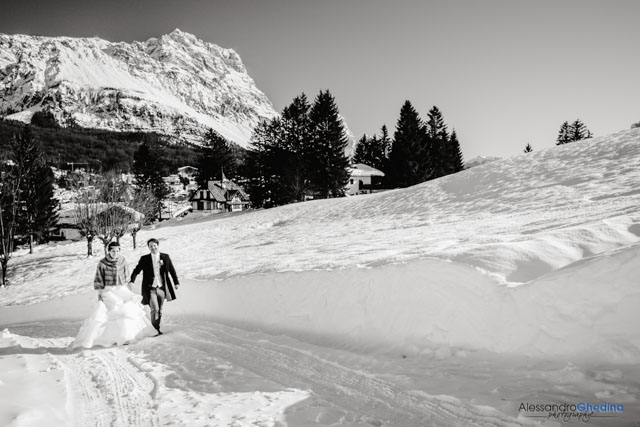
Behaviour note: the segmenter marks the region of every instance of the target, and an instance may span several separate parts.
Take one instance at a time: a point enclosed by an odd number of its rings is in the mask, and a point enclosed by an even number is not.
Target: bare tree
[[[19,204],[19,178],[13,169],[16,166],[5,159],[1,161],[0,170],[0,263],[2,267],[2,287],[6,286],[6,277],[9,260],[11,259],[14,249],[14,238],[17,221],[17,216]]]
[[[80,232],[87,240],[89,257],[92,253],[92,240],[97,237],[102,243],[105,254],[109,243],[114,240],[119,241],[127,232],[136,227],[138,222],[142,221],[144,215],[136,210],[133,205],[137,206],[139,202],[132,192],[130,186],[126,184],[118,174],[110,173],[100,177],[100,182],[96,182],[96,186],[87,186],[78,190],[75,207],[76,219]]]
[[[133,247],[135,250],[137,244],[136,240],[137,234],[143,226],[148,224],[152,219],[157,211],[157,206],[158,204],[157,199],[151,189],[147,187],[142,187],[135,190],[129,204],[130,207],[140,214],[130,227],[130,231],[133,241]]]
[[[18,225],[20,210],[22,206],[21,193],[20,189],[23,181],[31,172],[32,162],[29,161],[33,156],[38,144],[27,126],[23,132],[13,135],[9,144],[14,160],[4,158],[0,160],[0,261],[2,268],[2,287],[6,286],[6,275],[9,261],[13,255],[15,234]]]
[[[75,188],[76,194],[74,202],[74,212],[76,225],[80,233],[87,241],[87,256],[93,256],[92,243],[98,232],[97,216],[99,212],[99,196],[97,190],[92,186]]]
[[[96,236],[102,241],[105,253],[106,254],[108,244],[115,239],[118,241],[120,237],[124,235],[128,226],[132,221],[132,214],[124,208],[127,197],[127,187],[119,175],[113,172],[105,174],[99,186],[99,193],[100,197],[97,218],[97,232]]]
[[[108,244],[115,239],[118,241],[126,232],[129,225],[133,222],[134,214],[131,209],[126,207],[122,202],[111,202],[109,203],[100,203],[99,208],[100,212],[96,216],[97,231],[96,236],[100,239],[103,244],[105,253],[106,254]]]

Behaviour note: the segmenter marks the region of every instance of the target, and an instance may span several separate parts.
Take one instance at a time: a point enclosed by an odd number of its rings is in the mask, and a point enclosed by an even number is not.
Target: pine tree
[[[391,151],[389,157],[388,168],[386,178],[389,187],[407,187],[421,182],[421,169],[420,157],[422,144],[424,137],[424,130],[422,122],[412,104],[407,100],[402,107],[400,112],[400,116],[396,125]]]
[[[305,94],[303,93],[293,100],[283,111],[280,125],[281,129],[282,141],[277,142],[277,146],[286,151],[279,154],[281,161],[279,168],[282,179],[280,191],[285,193],[284,198],[293,201],[303,201],[311,185],[312,167],[314,155],[314,149],[313,126],[310,116],[311,107]]]
[[[573,123],[569,124],[566,120],[562,125],[558,136],[556,141],[556,145],[562,145],[567,143],[579,141],[585,139],[591,138],[593,136],[591,132],[584,124],[580,119],[576,119]]]
[[[21,134],[14,140],[13,151],[14,155],[21,167],[23,174],[20,185],[21,204],[22,208],[19,213],[19,228],[21,233],[29,236],[30,253],[33,253],[33,247],[34,241],[41,242],[47,239],[51,229],[57,221],[57,201],[54,197],[54,178],[52,170],[45,163],[43,154],[38,139],[33,136],[30,126],[27,126]]]
[[[313,133],[314,141],[313,152],[314,156],[311,164],[312,178],[312,183],[318,192],[319,196],[325,198],[342,196],[349,177],[348,170],[349,160],[345,153],[345,149],[348,143],[348,138],[334,98],[328,90],[318,94],[310,111],[310,118],[313,125]]]
[[[580,119],[576,119],[572,124],[570,128],[572,129],[571,138],[572,142],[582,140],[591,137],[591,133]]]
[[[54,188],[55,178],[53,172],[50,167],[45,164],[41,157],[33,168],[32,173],[28,175],[24,181],[23,193],[24,205],[24,224],[26,233],[29,235],[30,253],[33,253],[33,246],[34,242],[44,242],[48,240],[52,228],[56,225],[58,217],[58,201],[54,196]]]
[[[352,159],[352,164],[362,163],[367,164],[368,158],[368,153],[370,150],[370,141],[366,134],[364,134],[357,143],[354,152]]]
[[[281,144],[281,148],[283,148],[306,157],[312,151],[313,141],[311,120],[309,115],[311,107],[306,96],[303,92],[293,100],[291,104],[283,109],[281,123],[284,139]]]
[[[383,125],[381,129],[381,133],[380,142],[383,152],[385,159],[388,159],[391,148],[392,142],[389,136],[388,131],[386,125]]]
[[[389,158],[392,146],[392,141],[389,135],[386,125],[383,125],[381,129],[380,145],[383,153],[383,159],[381,165],[380,170],[386,174],[388,170],[389,166]],[[387,179],[385,178],[383,182]]]
[[[291,203],[297,201],[303,201],[310,187],[310,181],[306,175],[307,171],[302,166],[302,158],[297,154],[291,151],[275,146],[268,147],[264,154],[264,159],[267,166],[267,170],[270,171],[269,180],[270,200],[273,205],[281,205]]]
[[[248,179],[247,186],[252,198],[253,205],[268,207],[304,200],[309,192],[313,190],[318,197],[341,196],[344,192],[344,187],[348,179],[348,159],[344,152],[348,140],[334,100],[329,91],[320,92],[313,105],[309,106],[305,93],[297,97],[284,109],[281,117],[261,122],[254,130],[251,140],[254,150],[250,150],[244,170]]]
[[[458,140],[457,135],[454,128],[451,134],[449,140],[449,144],[451,155],[449,161],[450,169],[450,173],[456,173],[464,170],[464,164],[463,157],[460,145]]]
[[[169,190],[162,178],[163,161],[164,157],[162,150],[157,144],[151,144],[145,140],[138,148],[134,154],[133,172],[135,176],[135,184],[139,189],[148,188],[156,198],[157,204],[157,212],[158,218],[161,218],[163,201],[169,193]]]
[[[287,143],[281,119],[276,118],[261,122],[254,130],[251,141],[255,149],[250,152],[246,164],[246,168],[248,180],[246,188],[251,195],[252,202],[255,206],[268,207],[277,206],[303,200],[308,188],[308,177],[303,175],[303,161],[302,156],[284,147]]]
[[[313,159],[315,155],[314,146],[313,125],[310,118],[310,106],[304,93],[295,98],[291,104],[284,108],[281,117],[263,121],[255,128],[250,143],[256,148],[250,152],[244,172],[248,178],[247,186],[252,198],[252,203],[256,206],[270,207],[298,201],[303,201],[310,190],[311,184]]]
[[[423,141],[422,150],[422,179],[426,180],[440,177],[453,172],[454,166],[452,163],[454,155],[453,150],[450,146],[447,128],[442,115],[437,106],[433,106],[428,113],[428,118],[426,126],[426,136]]]
[[[376,135],[375,135],[370,138],[366,134],[358,141],[352,160],[352,164],[360,163],[365,164],[379,170],[383,170],[386,165],[386,145],[389,141],[384,141]],[[388,140],[388,135],[386,137]]]
[[[449,136],[447,131],[447,127],[444,121],[442,114],[437,106],[433,106],[428,112],[427,129],[428,134],[432,139],[448,140]]]
[[[529,142],[523,151],[525,152],[523,153],[529,153],[533,151],[532,147]]]
[[[371,152],[369,161],[369,165],[379,170],[383,169],[386,162],[385,149],[384,145],[381,139],[375,134],[371,139],[370,144],[371,148]]]
[[[561,126],[558,136],[556,140],[556,145],[563,145],[572,142],[572,134],[573,132],[568,122],[566,120]]]
[[[27,208],[34,208],[32,201],[36,195],[35,183],[39,167],[43,165],[42,156],[37,139],[33,135],[30,126],[26,126],[20,133],[12,135],[8,145],[11,155],[10,159],[2,158],[0,162],[0,263],[2,267],[2,286],[6,286],[6,276],[8,265],[14,250],[15,237],[17,233],[23,233],[32,236],[37,228],[36,220]],[[41,196],[46,197],[46,193]]]
[[[200,155],[198,159],[198,173],[197,182],[200,187],[206,187],[208,181],[218,179],[222,179],[222,173],[228,178],[234,178],[237,170],[237,163],[227,140],[211,128],[205,135],[205,140],[200,150]]]
[[[243,170],[240,171],[247,179],[245,187],[251,196],[252,204],[257,207],[270,207],[274,205],[273,201],[274,197],[274,185],[278,177],[274,175],[273,166],[269,161],[269,153],[270,147],[275,147],[280,139],[281,130],[280,121],[277,117],[273,119],[261,121],[254,129],[251,138],[251,145],[255,148],[249,151]]]

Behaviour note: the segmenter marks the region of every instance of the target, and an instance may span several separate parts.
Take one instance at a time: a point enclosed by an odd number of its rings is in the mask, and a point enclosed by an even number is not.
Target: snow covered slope
[[[358,277],[385,277],[405,301],[382,298],[378,303],[391,305],[385,310],[369,308],[385,285],[367,287],[370,298],[363,295],[361,312],[347,307],[331,316],[355,316],[353,322],[363,325],[371,322],[396,323],[391,317],[407,315],[405,298],[420,306],[432,301],[469,301],[463,312],[479,330],[458,329],[468,323],[449,315],[448,305],[437,304],[427,317],[415,305],[415,330],[402,323],[393,334],[368,328],[369,333],[384,339],[402,340],[412,335],[443,343],[479,346],[501,351],[529,351],[535,345],[545,354],[569,352],[581,343],[607,342],[599,356],[621,350],[620,359],[640,355],[639,332],[613,330],[625,322],[635,325],[640,318],[624,307],[637,300],[639,289],[627,276],[635,273],[639,260],[631,256],[640,240],[640,128],[501,160],[413,187],[365,196],[301,203],[217,220],[148,230],[141,238],[156,236],[171,254],[183,277],[224,287],[230,277],[252,275],[248,282],[261,286],[262,280],[295,283],[310,300],[286,300],[295,293],[273,290],[278,298],[265,306],[270,315],[255,315],[265,300],[264,292],[245,290],[242,310],[229,302],[234,298],[217,295],[213,300],[221,301],[219,316],[260,323],[269,319],[276,327],[291,323],[286,311],[272,311],[274,304],[300,304],[300,314],[308,313],[309,327],[337,331],[327,316],[312,317],[307,311],[326,295],[310,276],[299,280],[278,272],[347,269],[352,273],[335,273],[325,278],[340,284],[336,294],[362,291]],[[96,260],[83,258],[84,242],[45,248],[32,256],[18,254],[11,262],[13,285],[0,293],[1,305],[31,304],[60,295],[87,291]],[[546,321],[548,329],[563,324],[582,330],[566,345],[556,345],[560,338],[541,344]],[[415,277],[408,272],[425,270],[424,287],[430,291],[415,299]],[[383,265],[435,258],[423,266],[392,267],[399,271],[390,274]],[[562,305],[554,294],[580,301],[580,307]],[[132,262],[147,249],[127,250],[123,250]],[[525,328],[519,339],[511,339],[515,325]],[[439,287],[443,292],[439,298],[432,296]],[[527,341],[524,336],[543,334]],[[595,334],[588,342],[582,339],[586,335]],[[381,319],[369,319],[385,312]],[[474,297],[485,303],[473,304]],[[329,312],[336,307],[325,304]],[[48,284],[57,283],[55,291]]]
[[[465,168],[469,169],[470,168],[474,167],[487,163],[502,159],[501,157],[491,156],[478,156],[474,158],[465,162]]]
[[[115,43],[95,38],[45,37],[0,34],[0,115],[29,123],[34,112],[44,109],[50,110],[63,125],[73,118],[80,126],[121,131],[153,131],[170,136],[175,140],[183,140],[200,143],[199,136],[211,127],[230,140],[245,146],[255,125],[262,119],[274,117],[276,113],[266,95],[257,88],[236,52],[198,39],[177,29],[169,34],[142,42]]]
[[[306,202],[218,219],[178,220],[138,233],[139,242],[156,236],[162,251],[170,253],[181,279],[178,299],[166,308],[164,316],[169,333],[122,348],[71,353],[65,348],[80,322],[61,320],[85,318],[95,300],[91,282],[100,251],[87,260],[83,242],[39,247],[35,254],[17,253],[10,262],[11,286],[0,290],[0,326],[8,328],[0,338],[0,383],[13,397],[0,403],[0,419],[21,427],[49,418],[66,425],[80,425],[92,419],[130,420],[132,425],[149,425],[148,419],[173,421],[172,414],[184,412],[183,425],[328,425],[463,426],[561,425],[560,419],[538,419],[520,408],[522,404],[577,403],[624,405],[624,412],[589,420],[591,426],[635,426],[640,418],[640,309],[640,128],[615,134],[501,160],[410,188],[348,198]],[[123,253],[132,264],[148,249],[132,249],[130,238],[122,238]],[[52,392],[39,394],[34,408],[33,393],[47,391],[38,384],[50,385]],[[127,398],[105,406],[103,400],[126,394]],[[68,404],[61,410],[61,395]]]

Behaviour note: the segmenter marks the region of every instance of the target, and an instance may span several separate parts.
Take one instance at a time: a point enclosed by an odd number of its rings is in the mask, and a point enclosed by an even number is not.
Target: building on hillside
[[[239,185],[228,179],[223,175],[221,180],[208,181],[206,188],[200,188],[194,192],[190,199],[192,205],[193,211],[220,212],[233,212],[247,210],[250,206],[250,202],[248,194]]]
[[[173,174],[168,176],[162,177],[163,182],[167,185],[171,187],[178,187],[182,186],[181,179],[180,181],[180,176],[177,174]]]
[[[51,233],[51,238],[54,240],[81,240],[83,237],[80,232],[76,215],[76,210],[71,203],[69,207],[59,210],[57,222]]]
[[[369,194],[381,188],[382,183],[382,179],[385,175],[383,172],[372,167],[361,163],[351,165],[348,169],[349,173],[349,180],[346,189],[346,194],[348,195]]]
[[[198,172],[198,168],[191,166],[184,166],[179,168],[178,169],[178,175],[187,178],[191,181],[195,181]]]
[[[198,173],[198,169],[194,167],[190,166],[183,166],[178,169],[177,175],[184,191],[192,191],[197,189],[197,185],[196,181]]]

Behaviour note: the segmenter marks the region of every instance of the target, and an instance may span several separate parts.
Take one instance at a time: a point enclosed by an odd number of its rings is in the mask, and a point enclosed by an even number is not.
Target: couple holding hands
[[[107,248],[107,255],[98,264],[94,281],[94,287],[98,292],[98,302],[90,316],[83,324],[71,347],[89,348],[96,346],[107,346],[126,344],[142,337],[162,335],[160,327],[164,302],[175,300],[179,283],[176,272],[169,255],[159,251],[159,240],[152,238],[147,241],[150,254],[142,256],[131,274],[126,259],[120,255],[120,244],[112,241]],[[138,302],[138,296],[132,292],[133,284],[140,271],[143,273],[141,290],[142,302]],[[150,319],[148,319],[142,305],[150,305]]]

